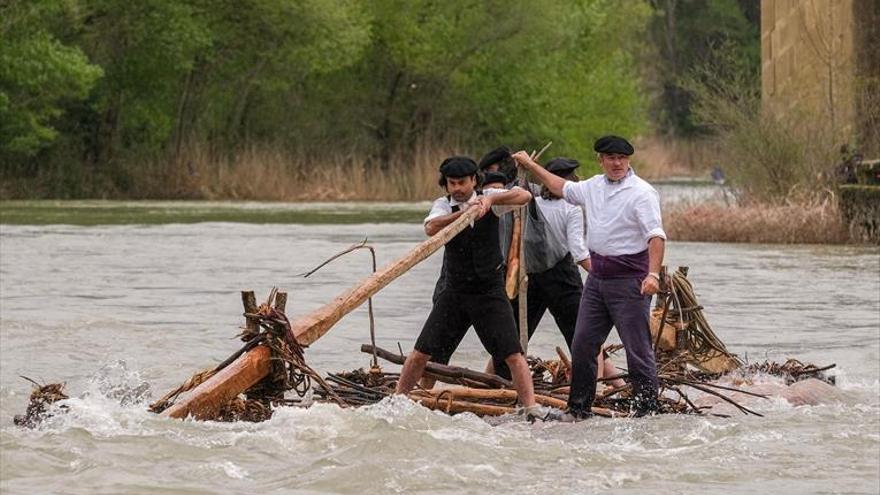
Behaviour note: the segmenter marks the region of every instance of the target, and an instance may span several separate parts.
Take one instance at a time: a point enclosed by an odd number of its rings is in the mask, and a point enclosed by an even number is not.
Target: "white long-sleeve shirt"
[[[603,175],[597,175],[585,181],[579,182],[566,182],[563,189],[564,199],[574,205],[583,207],[586,214],[586,226],[588,233],[587,247],[591,251],[606,256],[614,256],[639,253],[647,249],[647,242],[654,237],[667,238],[663,229],[658,192],[631,170],[621,181],[611,182]]]
[[[452,207],[459,206],[463,211],[469,207],[468,202],[478,197],[477,191],[476,190],[466,202],[460,202],[451,197],[443,196],[434,201],[430,211],[422,223],[426,224],[432,219],[453,213]],[[518,205],[494,205],[491,209],[496,216],[500,216],[513,210],[519,207]],[[483,190],[483,194],[487,196],[489,195],[507,192],[507,189],[493,188],[488,188]],[[511,189],[522,189],[517,186]]]
[[[589,258],[589,252],[586,246],[584,215],[582,208],[571,204],[563,200],[549,200],[536,196],[535,200],[548,226],[557,238],[564,241],[575,262],[579,262]]]

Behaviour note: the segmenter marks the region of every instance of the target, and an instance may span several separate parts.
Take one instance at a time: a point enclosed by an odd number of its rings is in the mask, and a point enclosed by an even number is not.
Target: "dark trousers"
[[[528,338],[531,338],[544,315],[548,310],[553,317],[569,349],[572,347],[578,315],[578,311],[583,289],[580,274],[570,255],[568,255],[551,268],[543,272],[529,275],[528,286],[527,309]],[[496,373],[500,376],[510,379],[510,372],[505,363],[496,360],[494,364]],[[517,328],[519,332],[518,299],[511,302],[514,312],[517,317]]]
[[[497,360],[502,361],[513,354],[522,352],[515,328],[513,313],[503,287],[503,280],[499,277],[496,283],[479,292],[466,292],[448,287],[440,293],[424,325],[415,345],[415,349],[430,356],[434,362],[447,363],[470,327],[473,326],[484,348]]]
[[[650,335],[649,322],[650,296],[640,295],[641,278],[600,279],[590,275],[583,291],[572,348],[572,382],[568,405],[574,414],[589,412],[596,393],[597,365],[597,356],[612,327],[616,327],[626,353],[628,374],[633,385],[636,404],[651,407],[656,400],[658,386],[656,365]]]

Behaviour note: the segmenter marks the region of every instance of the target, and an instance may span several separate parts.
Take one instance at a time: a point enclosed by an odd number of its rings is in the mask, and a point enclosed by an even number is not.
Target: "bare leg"
[[[530,407],[535,405],[534,389],[532,379],[527,362],[521,353],[515,353],[504,359],[511,371],[513,383],[518,395],[519,401],[523,407]]]
[[[433,388],[436,382],[435,378],[428,377],[423,375],[419,381],[419,386],[425,390],[429,390]]]
[[[604,357],[604,351],[600,351],[598,360],[599,366],[598,378],[605,378],[613,376],[618,374],[611,359]],[[604,383],[612,387],[617,388],[624,386],[626,383],[623,379],[619,378]]]
[[[405,394],[409,393],[421,377],[428,362],[431,356],[415,350],[413,350],[408,356],[401,371],[395,392],[397,394]]]

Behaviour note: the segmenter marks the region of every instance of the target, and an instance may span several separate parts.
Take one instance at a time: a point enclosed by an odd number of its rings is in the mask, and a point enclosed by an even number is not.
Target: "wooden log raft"
[[[399,259],[363,280],[328,303],[292,323],[291,328],[292,336],[304,347],[316,341],[344,316],[356,308],[381,289],[435,252],[476,220],[479,210],[472,208],[467,210],[455,221]],[[161,413],[164,417],[181,418],[191,416],[197,419],[213,418],[224,404],[261,380],[269,373],[271,353],[261,345],[242,355],[226,368],[195,388],[178,402]]]

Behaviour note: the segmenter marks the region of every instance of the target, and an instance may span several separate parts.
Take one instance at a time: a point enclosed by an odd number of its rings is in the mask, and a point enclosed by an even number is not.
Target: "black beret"
[[[624,138],[613,135],[608,135],[598,138],[594,145],[594,151],[598,152],[598,153],[631,155],[634,153],[634,149],[630,143]]]
[[[439,170],[442,176],[446,177],[459,178],[475,175],[477,171],[477,164],[470,158],[462,156],[453,156],[444,160],[440,166]]]
[[[579,162],[574,159],[562,157],[558,157],[549,161],[546,166],[546,170],[559,176],[566,176],[579,167]]]
[[[506,146],[502,146],[489,152],[480,159],[479,166],[480,170],[484,169],[489,166],[493,165],[511,157],[511,150]]]
[[[484,176],[483,184],[487,184],[496,183],[506,184],[507,180],[507,176],[500,172],[487,172]]]

